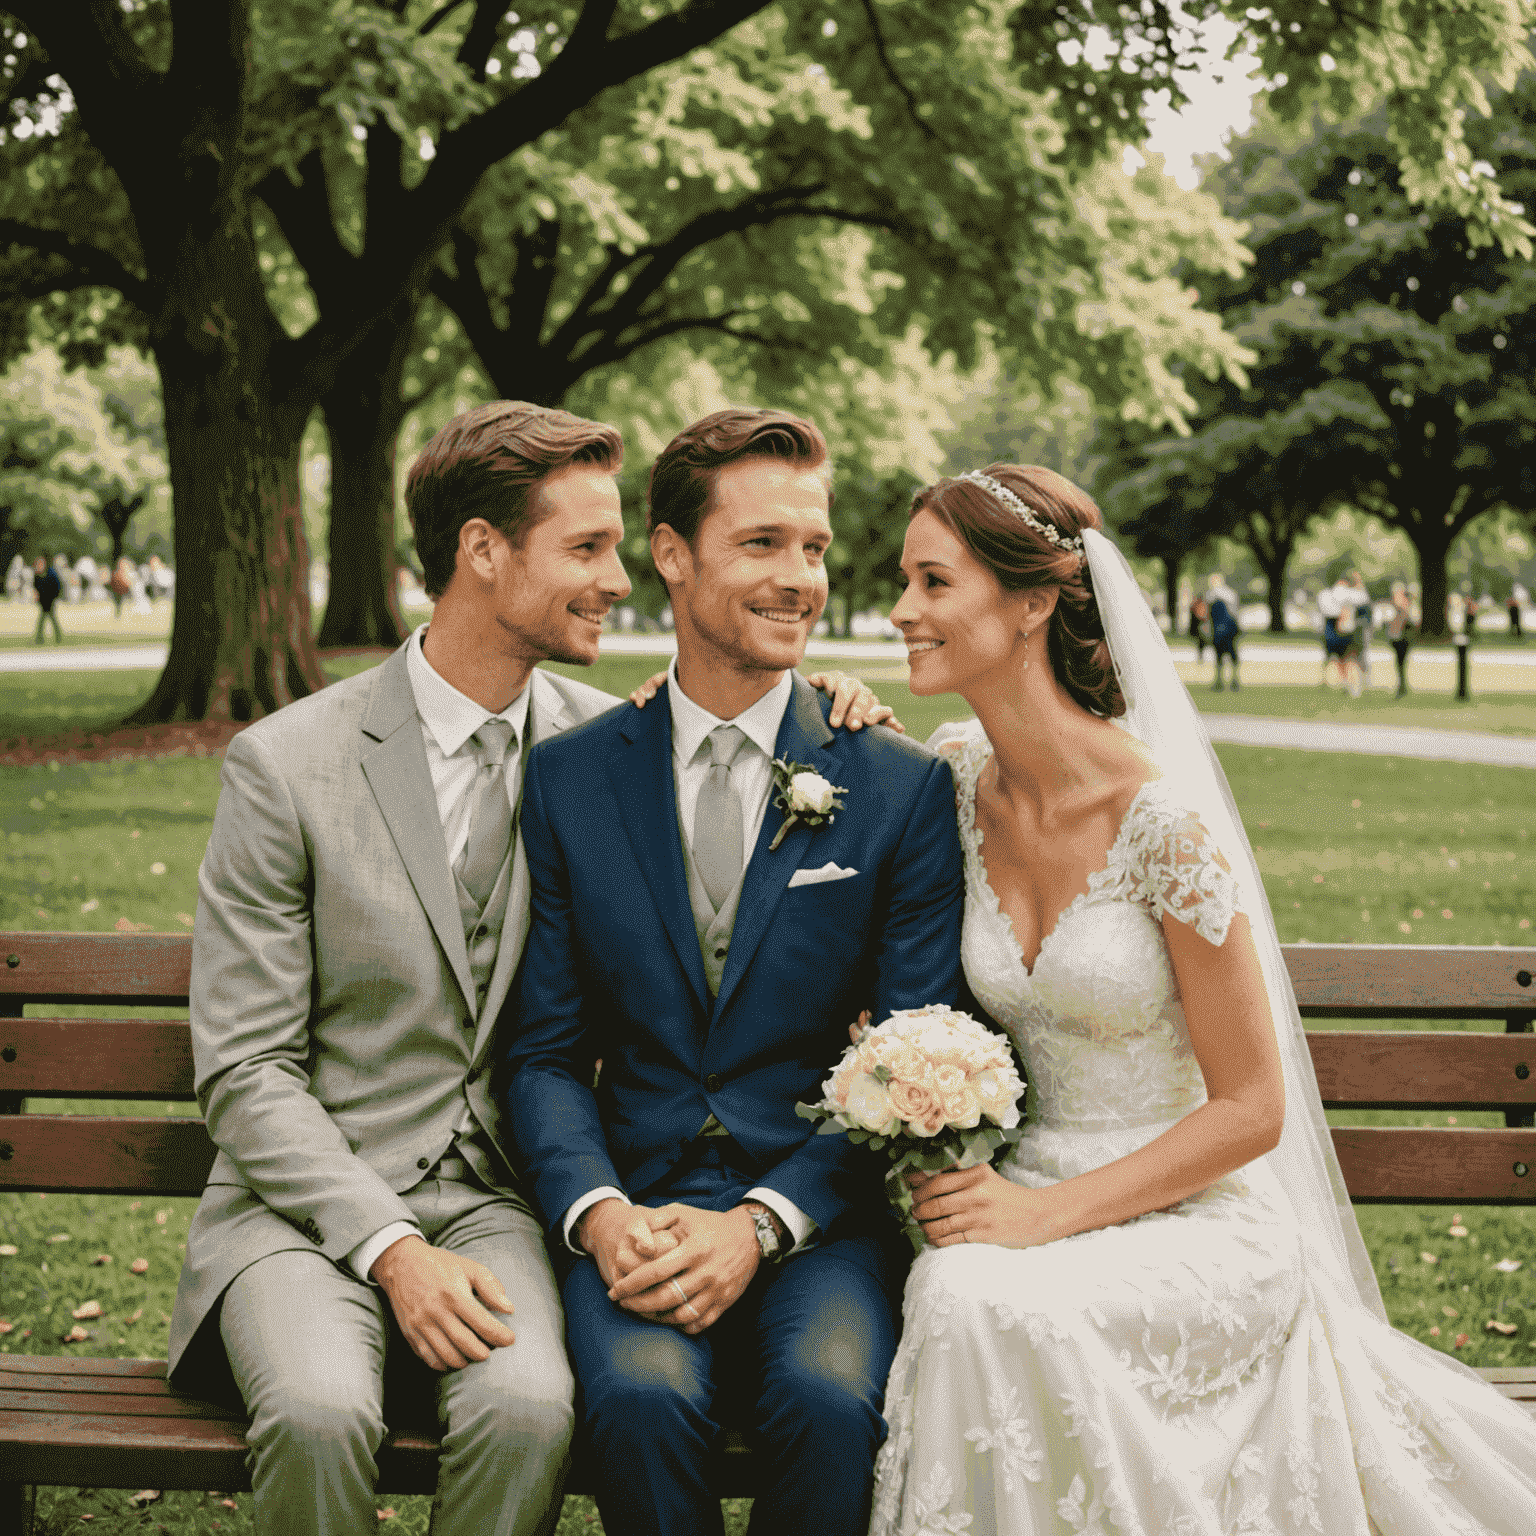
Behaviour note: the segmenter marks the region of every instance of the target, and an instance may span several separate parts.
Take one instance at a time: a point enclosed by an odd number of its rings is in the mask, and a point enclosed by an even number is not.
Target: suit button
[[[726,947],[717,947],[714,953],[716,959],[723,960],[727,958],[728,950]]]
[[[429,1168],[430,1164],[429,1159],[425,1157],[420,1157],[417,1162],[418,1169],[425,1170]]]
[[[722,1080],[717,1074],[710,1074],[705,1081],[705,1086],[708,1092],[713,1093],[719,1092],[722,1086]]]
[[[466,1077],[467,1084],[473,1084],[477,1082],[481,1074],[480,1068],[474,1068],[469,1071]]]
[[[482,924],[475,929],[472,936],[476,940],[484,938],[488,932],[487,926]]]

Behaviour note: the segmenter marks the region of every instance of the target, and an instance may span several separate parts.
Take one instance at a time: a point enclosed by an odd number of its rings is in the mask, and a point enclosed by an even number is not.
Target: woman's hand
[[[907,1175],[914,1197],[914,1213],[932,1245],[940,1247],[966,1242],[1021,1248],[1047,1243],[1065,1234],[1057,1228],[1053,1191],[1032,1189],[1007,1181],[988,1164],[930,1175],[915,1171]]]
[[[861,730],[865,724],[881,724],[895,732],[905,734],[905,726],[868,686],[855,677],[838,671],[818,672],[807,675],[807,683],[834,698],[828,724],[834,729],[845,725],[851,731]],[[642,709],[654,698],[669,674],[665,668],[637,686],[629,696],[631,703]]]

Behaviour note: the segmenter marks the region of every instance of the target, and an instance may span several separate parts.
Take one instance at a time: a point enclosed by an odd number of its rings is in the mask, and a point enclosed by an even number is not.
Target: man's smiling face
[[[530,658],[589,664],[597,659],[603,618],[631,589],[617,552],[624,532],[617,486],[611,470],[578,463],[552,473],[534,489],[542,516],[526,533],[520,548],[501,538],[497,552],[495,620],[511,649]]]
[[[824,610],[829,592],[824,558],[831,541],[827,464],[812,468],[779,458],[749,458],[727,465],[717,475],[711,503],[699,525],[691,548],[666,527],[653,544],[661,572],[667,581],[679,632],[691,631],[707,653],[700,661],[738,671],[782,672],[800,664],[812,628]]]

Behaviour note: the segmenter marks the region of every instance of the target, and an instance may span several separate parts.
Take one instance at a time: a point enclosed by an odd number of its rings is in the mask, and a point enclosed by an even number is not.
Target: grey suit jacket
[[[479,1008],[403,646],[378,668],[329,687],[251,726],[229,744],[213,828],[200,871],[190,1001],[197,1095],[218,1155],[191,1227],[170,1330],[169,1357],[172,1375],[224,1364],[216,1336],[188,1349],[232,1280],[252,1262],[282,1249],[315,1249],[336,1262],[389,1222],[412,1219],[401,1197],[448,1148],[466,1104],[497,1148],[510,1147],[489,1082],[493,1027],[521,953],[529,919],[529,877],[518,841],[502,941],[484,1004]],[[599,714],[619,702],[586,684],[535,670],[528,718],[535,743]],[[498,1176],[512,1190],[513,1177],[504,1149]]]

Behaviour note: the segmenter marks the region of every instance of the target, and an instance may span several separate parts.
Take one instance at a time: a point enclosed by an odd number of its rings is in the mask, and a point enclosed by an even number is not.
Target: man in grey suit
[[[515,822],[528,748],[615,705],[610,695],[535,667],[541,659],[594,662],[604,614],[631,589],[620,563],[619,435],[610,427],[532,405],[501,401],[455,418],[432,439],[409,472],[406,494],[434,618],[381,666],[279,711],[233,739],[201,876],[190,993],[198,1097],[219,1154],[191,1229],[169,1339],[176,1384],[214,1394],[234,1383],[247,1405],[257,1526],[267,1536],[376,1531],[375,1455],[385,1432],[385,1360],[393,1405],[412,1396],[434,1406],[445,1434],[433,1528],[441,1536],[545,1532],[556,1522],[574,1414],[562,1319],[539,1224],[530,1213],[506,1154],[512,1140],[488,1082],[492,1028],[516,968],[529,920],[529,877]],[[835,702],[852,727],[887,713],[849,678]]]
[[[255,724],[232,741],[200,882],[190,995],[198,1096],[219,1155],[189,1234],[169,1345],[174,1380],[207,1391],[226,1364],[253,1417],[249,1438],[258,1529],[273,1536],[376,1531],[374,1456],[384,1434],[384,1361],[410,1350],[439,1376],[418,1371],[420,1397],[434,1391],[445,1438],[434,1522],[439,1536],[540,1532],[555,1523],[573,1419],[561,1313],[539,1226],[518,1189],[496,1099],[487,1091],[492,1027],[517,964],[528,922],[528,875],[514,820],[528,747],[615,704],[614,698],[534,666],[539,660],[594,661],[604,614],[631,589],[620,562],[619,434],[562,412],[502,401],[453,420],[413,465],[405,493],[435,610],[431,622],[377,669],[332,686]]]

